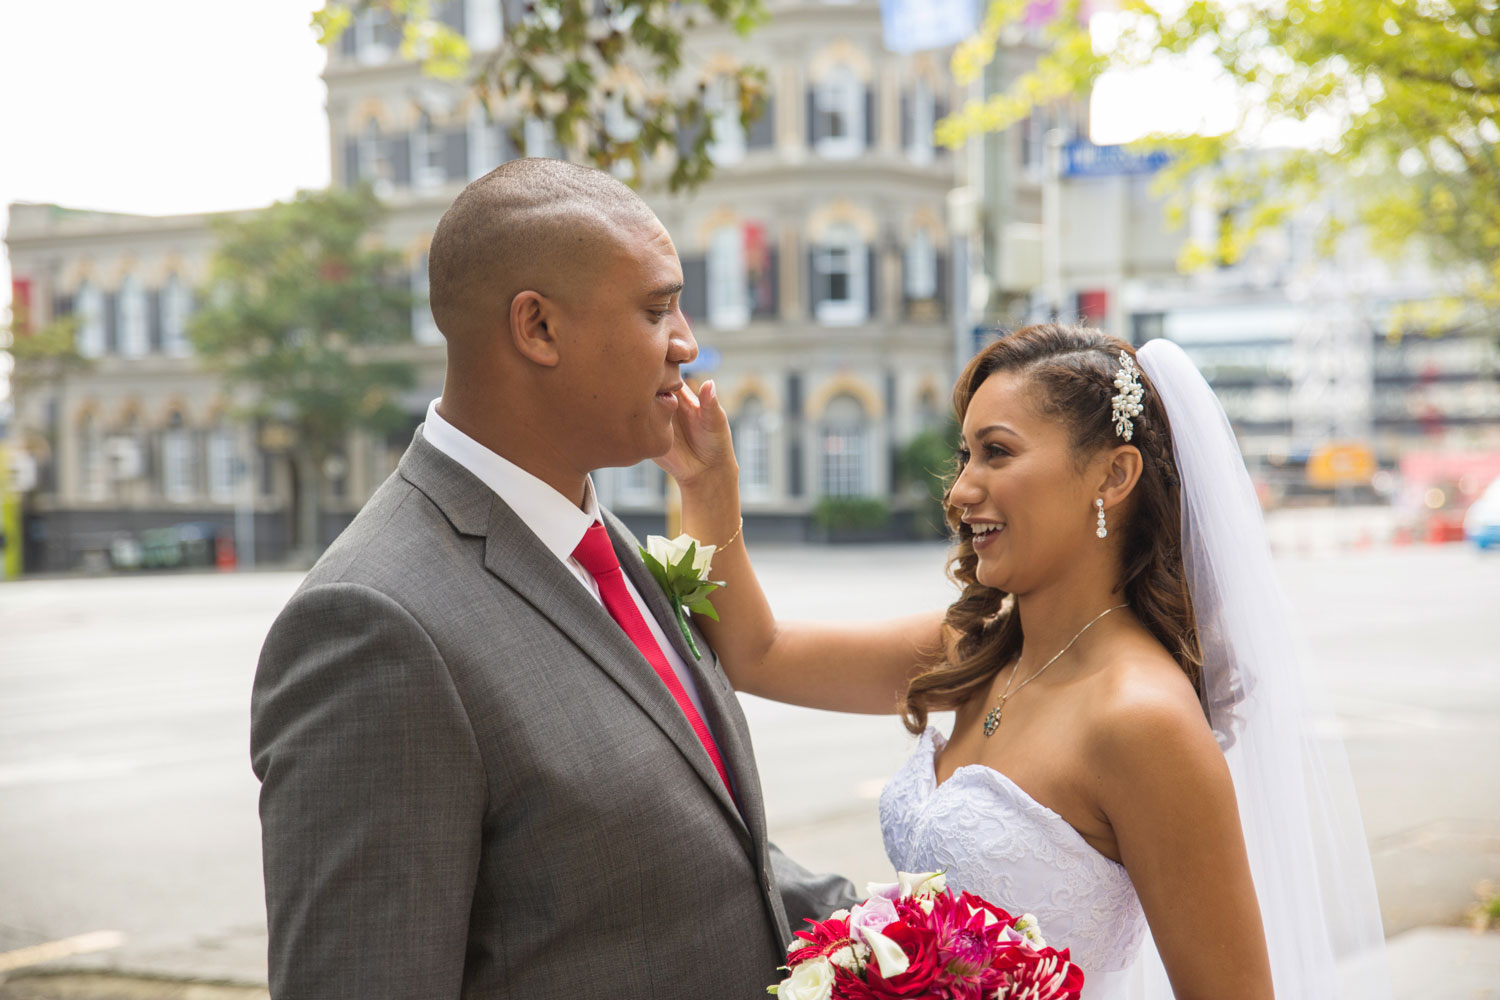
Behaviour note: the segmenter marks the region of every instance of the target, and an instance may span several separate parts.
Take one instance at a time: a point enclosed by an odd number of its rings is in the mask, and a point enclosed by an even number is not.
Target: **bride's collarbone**
[[[956,713],[953,735],[935,762],[935,777],[941,784],[962,768],[977,765],[997,772],[1034,802],[1060,817],[1095,850],[1112,861],[1119,861],[1118,844],[1092,790],[1093,769],[1086,756],[1085,721],[1075,698],[1059,697],[1057,692],[1037,693],[1037,698],[1011,699],[1000,726],[987,738],[983,731],[984,718],[992,706],[993,699],[973,699]]]

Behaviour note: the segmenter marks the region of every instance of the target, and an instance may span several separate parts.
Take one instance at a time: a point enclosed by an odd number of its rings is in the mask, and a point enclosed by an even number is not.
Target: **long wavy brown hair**
[[[1123,572],[1115,590],[1183,669],[1201,695],[1202,656],[1181,555],[1181,496],[1169,424],[1158,395],[1143,371],[1144,413],[1134,419],[1131,443],[1141,451],[1144,467],[1120,522],[1110,532],[1123,534]],[[954,388],[954,410],[961,426],[975,391],[996,372],[1022,372],[1039,412],[1067,423],[1075,459],[1082,465],[1101,450],[1119,445],[1111,413],[1121,351],[1134,355],[1131,346],[1098,330],[1055,324],[1027,326],[994,342],[969,363]],[[945,614],[946,654],[940,663],[910,680],[901,710],[904,723],[913,734],[923,732],[930,711],[956,709],[992,680],[996,673],[1020,654],[1024,635],[1011,594],[979,583],[972,534],[950,496],[960,470],[956,459],[946,478],[944,501],[947,521],[956,538],[947,573],[963,590]]]

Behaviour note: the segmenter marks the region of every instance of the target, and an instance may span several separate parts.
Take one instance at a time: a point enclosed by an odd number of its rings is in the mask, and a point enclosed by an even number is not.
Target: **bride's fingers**
[[[700,387],[698,395],[701,404],[709,421],[716,424],[727,421],[727,415],[723,409],[718,396],[716,383],[712,380],[708,380]]]

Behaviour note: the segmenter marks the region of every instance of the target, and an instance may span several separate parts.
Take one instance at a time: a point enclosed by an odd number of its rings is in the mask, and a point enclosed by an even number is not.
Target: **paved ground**
[[[104,930],[123,934],[123,944],[27,965],[0,987],[0,1000],[22,997],[188,997],[170,977],[264,982],[264,935],[254,783],[248,764],[248,694],[256,651],[269,621],[298,581],[290,573],[35,581],[0,586],[0,975],[17,952]],[[1480,878],[1500,878],[1500,710],[1500,561],[1459,547],[1282,555],[1283,581],[1308,630],[1315,678],[1328,690],[1346,738],[1372,845],[1400,996],[1471,998],[1500,980],[1500,936],[1409,929],[1459,923]],[[840,870],[859,882],[889,877],[875,818],[875,796],[911,744],[893,719],[831,715],[747,699],[775,838],[809,866]],[[763,550],[757,556],[769,593],[783,614],[865,619],[947,601],[939,546]],[[19,976],[58,969],[147,971],[168,979],[128,987],[96,979]],[[1473,973],[1470,983],[1422,978],[1444,963]]]

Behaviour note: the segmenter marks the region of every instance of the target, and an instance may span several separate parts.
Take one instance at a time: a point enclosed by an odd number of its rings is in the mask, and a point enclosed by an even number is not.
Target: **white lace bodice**
[[[946,868],[949,887],[977,894],[1014,913],[1034,914],[1049,945],[1070,949],[1072,959],[1085,973],[1084,1000],[1111,1000],[1125,994],[1125,972],[1134,962],[1147,926],[1133,885],[1124,867],[1098,853],[1061,816],[1035,801],[1005,775],[982,765],[964,765],[938,787],[933,761],[947,741],[930,726],[921,736],[917,748],[881,793],[880,814],[886,851],[898,871],[921,872]]]

